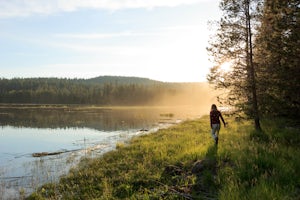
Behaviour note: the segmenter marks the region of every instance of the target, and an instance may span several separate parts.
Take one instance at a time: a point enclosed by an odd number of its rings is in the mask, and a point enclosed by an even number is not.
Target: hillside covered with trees
[[[213,95],[210,91],[208,85],[205,83],[168,83],[156,81],[145,78],[111,76],[103,76],[89,79],[70,79],[48,78],[28,78],[0,79],[0,103],[18,103],[41,104],[86,104],[109,105],[157,105],[161,104],[165,105],[182,104],[199,104],[210,101],[213,97]],[[202,97],[210,97],[207,99]]]

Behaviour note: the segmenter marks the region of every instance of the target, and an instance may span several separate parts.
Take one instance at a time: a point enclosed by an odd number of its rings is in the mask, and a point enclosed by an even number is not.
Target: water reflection
[[[0,199],[13,198],[18,198],[18,191],[25,189],[26,194],[33,191],[37,187],[43,183],[57,181],[59,177],[67,172],[69,168],[76,165],[83,156],[87,156],[91,157],[98,156],[114,148],[117,142],[128,140],[133,136],[139,134],[144,130],[155,131],[160,128],[167,126],[174,123],[178,120],[198,117],[202,114],[197,109],[190,107],[155,107],[111,108],[94,108],[72,107],[32,108],[14,107],[12,108],[0,107],[0,145]],[[34,158],[32,154],[42,152],[64,152],[56,155]]]
[[[83,110],[69,109],[18,109],[4,109],[0,110],[0,125],[3,126],[27,127],[42,128],[65,128],[76,127],[81,128],[86,127],[104,131],[112,131],[143,127],[150,124],[157,122],[158,118],[160,118],[160,111],[166,110],[168,109],[133,108],[135,109],[87,109]]]

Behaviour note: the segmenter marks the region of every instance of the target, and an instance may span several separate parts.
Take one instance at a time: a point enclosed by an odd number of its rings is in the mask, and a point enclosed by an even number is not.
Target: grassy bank
[[[300,138],[299,127],[288,126],[282,121],[262,121],[264,133],[255,132],[249,121],[241,122],[229,121],[229,128],[222,128],[218,147],[215,146],[209,132],[209,124],[208,117],[203,117],[202,119],[184,122],[179,125],[151,134],[138,137],[131,140],[129,144],[119,144],[116,150],[108,153],[97,159],[86,159],[81,162],[78,168],[74,169],[57,184],[46,184],[27,199],[166,199],[300,199]]]

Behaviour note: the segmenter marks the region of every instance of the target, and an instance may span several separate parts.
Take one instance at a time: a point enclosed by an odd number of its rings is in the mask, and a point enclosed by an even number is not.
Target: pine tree
[[[265,114],[278,116],[300,117],[300,66],[300,25],[299,21],[300,17],[300,4],[299,0],[265,0],[264,5],[264,11],[261,20],[261,26],[259,30],[259,34],[256,41],[257,45],[257,53],[256,62],[260,65],[258,73],[260,89],[259,98],[261,103],[261,107]]]
[[[256,33],[256,28],[258,24],[257,17],[259,13],[261,5],[261,0],[244,0],[240,1],[234,0],[223,0],[220,4],[220,8],[223,12],[223,16],[219,22],[219,27],[215,36],[211,40],[207,51],[213,56],[215,63],[215,67],[211,68],[211,72],[208,76],[208,81],[213,84],[219,89],[225,89],[229,93],[224,97],[220,97],[220,102],[230,105],[235,107],[237,112],[242,112],[254,120],[256,129],[260,130],[259,114],[257,96],[256,73],[256,67],[253,58],[254,58],[253,51],[254,47],[253,42],[253,34]],[[226,62],[231,61],[232,69],[228,71],[222,70],[222,63]]]

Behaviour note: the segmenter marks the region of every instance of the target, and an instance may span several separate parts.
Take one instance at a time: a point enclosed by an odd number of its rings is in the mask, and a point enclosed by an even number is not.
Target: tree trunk
[[[247,62],[247,66],[249,63],[250,80],[252,96],[252,109],[255,125],[255,129],[261,131],[260,121],[259,114],[257,96],[256,80],[255,73],[255,69],[253,61],[253,51],[252,36],[251,25],[250,8],[250,4],[249,0],[246,0],[246,4],[247,8],[246,10],[247,32],[248,30],[247,35],[247,44],[249,50],[248,53],[247,51],[249,60]]]

